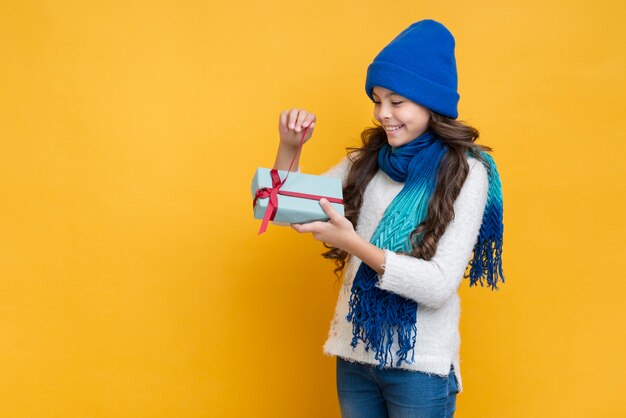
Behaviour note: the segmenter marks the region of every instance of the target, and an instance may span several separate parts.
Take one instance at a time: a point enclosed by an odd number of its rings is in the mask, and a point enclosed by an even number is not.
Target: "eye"
[[[392,102],[393,105],[398,105],[403,103],[403,101],[398,101],[400,102]]]
[[[381,102],[374,101],[372,102],[376,105],[379,105],[380,103]]]

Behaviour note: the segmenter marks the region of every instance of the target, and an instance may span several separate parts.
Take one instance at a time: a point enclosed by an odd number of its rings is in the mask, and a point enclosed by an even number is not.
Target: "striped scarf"
[[[436,176],[439,165],[446,152],[446,147],[431,129],[410,142],[394,149],[387,142],[378,153],[378,166],[395,181],[404,183],[403,188],[387,208],[370,241],[379,248],[411,253],[409,235],[426,217],[429,200],[436,186]],[[416,339],[417,302],[376,287],[379,275],[370,267],[361,261],[352,285],[347,318],[353,325],[352,348],[356,347],[360,339],[364,342],[366,352],[373,348],[379,368],[394,362],[391,350],[396,332],[399,347],[396,366],[400,366],[402,362],[411,363],[406,359],[411,351],[411,362],[414,361],[414,347]],[[483,275],[490,287],[497,289],[498,274],[504,280],[502,268],[503,206],[501,184],[495,163],[488,153],[481,151],[481,155],[488,161],[489,192],[478,239],[474,248],[469,275],[470,287],[479,282],[483,286]],[[420,243],[423,236],[418,236]]]

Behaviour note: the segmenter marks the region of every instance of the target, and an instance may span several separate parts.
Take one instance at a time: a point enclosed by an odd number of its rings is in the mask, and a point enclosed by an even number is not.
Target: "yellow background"
[[[296,106],[316,113],[318,122],[313,139],[306,145],[301,161],[302,171],[318,175],[340,159],[345,147],[358,145],[361,130],[372,123],[372,107],[363,89],[367,64],[402,28],[425,17],[442,21],[456,35],[461,119],[481,130],[479,142],[493,147],[504,187],[505,213],[504,270],[507,281],[497,293],[462,282],[461,357],[465,391],[457,399],[457,417],[626,417],[623,394],[626,365],[625,302],[624,142],[625,8],[623,1],[329,1],[306,2],[248,1],[108,1],[2,1],[0,30],[0,417],[339,417],[335,388],[335,360],[321,353],[338,293],[331,262],[318,256],[325,249],[309,235],[274,226],[258,237],[259,221],[252,218],[250,184],[256,166],[272,167],[278,142],[278,112]]]

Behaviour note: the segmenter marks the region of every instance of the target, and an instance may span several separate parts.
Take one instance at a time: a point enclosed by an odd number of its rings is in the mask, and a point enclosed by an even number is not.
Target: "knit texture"
[[[460,97],[458,93],[458,79],[455,54],[455,39],[449,30],[441,23],[431,19],[425,19],[414,23],[405,29],[380,51],[368,67],[365,86],[365,91],[373,102],[372,90],[374,86],[384,87],[438,113],[453,119],[458,117],[458,104]]]
[[[398,182],[404,182],[405,186],[395,199],[391,202],[371,239],[371,243],[380,248],[408,252],[411,248],[408,236],[427,215],[428,203],[436,185],[436,172],[447,149],[432,131],[428,130],[410,142],[399,147],[392,147],[386,144],[380,149],[378,156],[378,165],[385,173]],[[351,289],[350,308],[347,318],[353,325],[353,338],[351,344],[354,348],[361,340],[365,345],[366,351],[372,349],[380,367],[393,363],[393,353],[391,349],[394,339],[398,338],[399,348],[396,352],[398,357],[395,365],[399,366],[402,362],[414,361],[409,356],[415,343],[417,331],[415,326],[417,310],[417,304],[413,301],[376,287],[378,280],[376,271],[366,264],[361,262]]]
[[[458,327],[460,307],[457,290],[469,261],[478,236],[489,191],[489,181],[487,168],[477,160],[468,157],[470,172],[454,204],[455,216],[440,239],[435,256],[428,261],[404,255],[385,249],[386,262],[384,266],[384,274],[378,277],[377,287],[414,301],[418,304],[415,324],[419,337],[415,342],[412,362],[400,364],[399,368],[437,374],[445,377],[450,369],[450,364],[454,365],[455,373],[461,392],[462,386],[459,353],[460,341]],[[366,351],[363,344],[352,347],[352,325],[346,318],[349,308],[349,298],[351,285],[361,261],[357,257],[350,255],[346,267],[343,284],[338,299],[328,338],[324,346],[324,352],[328,355],[338,355],[345,359],[378,365],[373,351]],[[380,169],[365,190],[363,205],[360,211],[356,231],[364,240],[370,240],[387,207],[403,188],[404,183],[395,181]],[[324,174],[342,178],[344,182],[350,166],[350,158],[344,157],[340,162]],[[395,340],[391,350],[399,350],[398,344]]]
[[[435,189],[437,173],[442,159],[446,153],[446,148],[433,131],[428,130],[415,139],[399,147],[394,148],[385,143],[378,153],[378,166],[395,181],[404,182],[403,189],[390,204],[371,239],[371,243],[379,248],[405,252],[412,251],[408,236],[427,216],[429,202]],[[353,325],[353,338],[351,344],[354,348],[361,340],[365,345],[366,351],[373,350],[381,368],[394,362],[394,353],[391,349],[394,339],[398,340],[399,348],[395,353],[397,357],[396,366],[413,360],[412,354],[417,336],[416,322],[417,306],[414,301],[376,287],[378,280],[376,271],[362,262],[356,274],[351,291],[350,308],[347,318]],[[473,271],[470,271],[471,285],[486,273],[487,283],[495,287],[501,271],[502,215],[502,199],[497,200],[496,210],[490,209],[488,197],[486,212],[494,216],[484,216],[477,245],[474,251],[477,255],[474,260]],[[495,171],[490,177],[490,191],[495,180],[500,185]],[[490,160],[490,173],[495,169],[494,161]],[[501,197],[500,188],[496,188],[497,195]],[[493,251],[497,251],[497,257],[492,256]],[[482,153],[482,157],[487,157],[488,153]],[[423,236],[417,236],[419,243]],[[492,251],[492,243],[497,247]]]

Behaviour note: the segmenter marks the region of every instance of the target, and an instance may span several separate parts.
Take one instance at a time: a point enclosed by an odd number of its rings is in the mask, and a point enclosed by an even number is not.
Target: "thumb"
[[[319,202],[323,209],[325,213],[329,216],[330,220],[336,220],[338,216],[338,212],[334,209],[328,200],[324,198],[321,198]]]

